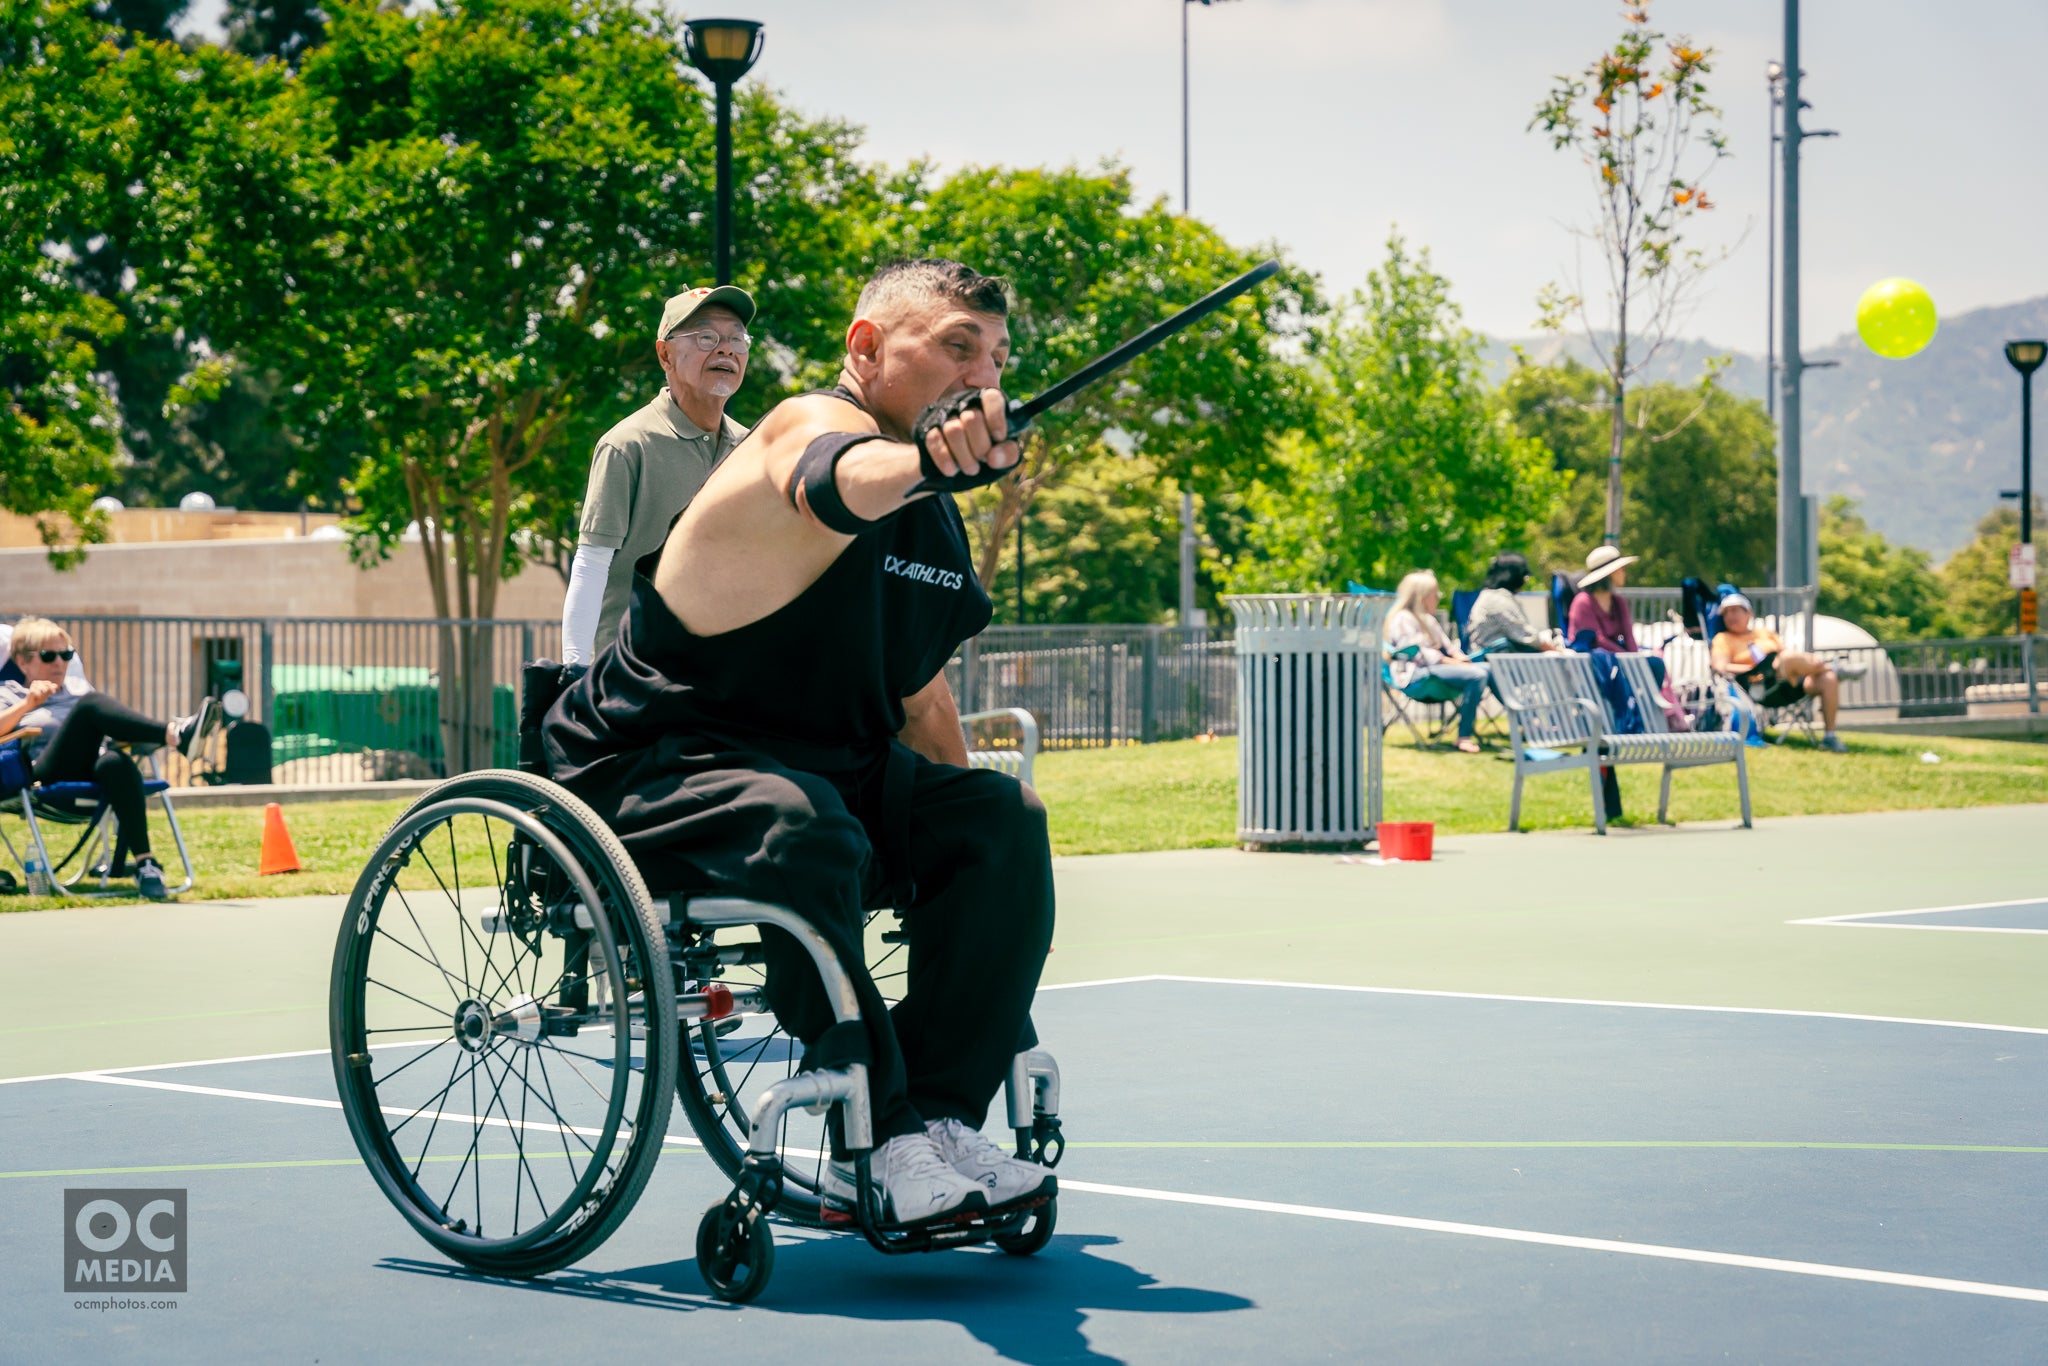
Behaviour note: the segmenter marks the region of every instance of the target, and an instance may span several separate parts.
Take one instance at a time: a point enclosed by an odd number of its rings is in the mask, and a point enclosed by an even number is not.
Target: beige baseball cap
[[[716,305],[725,307],[737,314],[743,325],[750,322],[756,311],[755,302],[747,292],[735,286],[723,285],[714,287],[699,287],[670,297],[664,305],[657,334],[657,340],[666,340],[704,308]]]

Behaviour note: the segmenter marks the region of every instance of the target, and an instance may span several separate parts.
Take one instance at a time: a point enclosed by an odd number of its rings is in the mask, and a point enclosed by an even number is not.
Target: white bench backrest
[[[1570,652],[1539,653],[1502,653],[1488,656],[1487,663],[1518,728],[1523,746],[1550,748],[1585,745],[1593,740],[1593,715],[1580,700],[1590,700],[1603,716],[1589,661],[1585,656]]]
[[[1640,653],[1625,653],[1617,656],[1624,680],[1632,696],[1645,734],[1674,734],[1664,710],[1662,696],[1650,664],[1650,656]]]

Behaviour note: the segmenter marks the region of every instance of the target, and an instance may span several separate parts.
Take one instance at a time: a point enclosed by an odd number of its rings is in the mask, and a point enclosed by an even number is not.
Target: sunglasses
[[[47,664],[62,660],[68,662],[76,656],[76,649],[52,650],[46,650],[36,652],[41,662]]]

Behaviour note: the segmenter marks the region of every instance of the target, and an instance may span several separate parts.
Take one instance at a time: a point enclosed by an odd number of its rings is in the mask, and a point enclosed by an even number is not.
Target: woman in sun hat
[[[1586,557],[1586,571],[1577,582],[1578,591],[1568,611],[1567,639],[1577,643],[1581,632],[1592,631],[1592,647],[1617,652],[1636,652],[1639,648],[1634,634],[1632,617],[1626,600],[1614,591],[1625,583],[1624,569],[1640,557],[1622,555],[1613,545],[1596,546]]]

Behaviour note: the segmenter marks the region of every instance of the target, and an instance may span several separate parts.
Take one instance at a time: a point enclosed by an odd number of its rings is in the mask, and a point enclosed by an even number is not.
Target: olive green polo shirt
[[[635,563],[661,546],[675,517],[689,504],[713,470],[747,434],[748,429],[726,416],[716,437],[694,425],[665,386],[655,398],[606,432],[596,445],[579,527],[579,544],[613,549],[592,651],[601,651],[613,641],[628,604]]]

